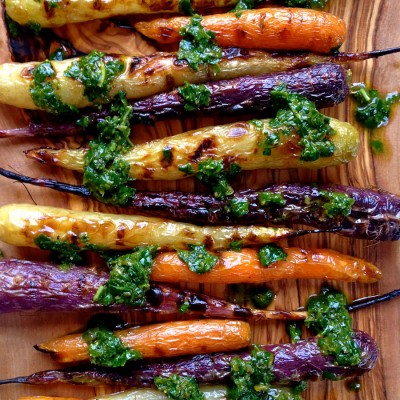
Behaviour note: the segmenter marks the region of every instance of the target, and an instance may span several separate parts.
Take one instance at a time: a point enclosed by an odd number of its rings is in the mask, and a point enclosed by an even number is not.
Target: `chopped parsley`
[[[376,90],[367,88],[364,83],[354,84],[350,91],[358,106],[356,110],[356,119],[368,128],[371,129],[379,128],[388,124],[392,105],[400,100],[400,96],[398,92],[388,93],[385,98]]]
[[[110,270],[109,280],[104,285],[100,286],[95,295],[93,300],[106,306],[113,304],[125,304],[136,307],[144,306],[146,300],[145,293],[150,289],[150,276],[152,268],[153,260],[157,247],[153,246],[151,247],[142,247],[135,250],[134,252],[122,255],[111,260],[108,263]]]
[[[168,377],[156,376],[154,379],[154,383],[158,390],[162,391],[169,399],[180,400],[205,400],[206,398],[204,394],[200,390],[198,385],[196,381],[193,377],[185,377],[173,374]]]
[[[84,167],[83,184],[89,189],[93,196],[103,202],[121,206],[125,205],[134,195],[135,189],[127,185],[133,180],[129,175],[130,167],[129,163],[122,158],[123,154],[130,150],[133,146],[129,138],[130,134],[130,120],[132,116],[132,107],[128,105],[127,100],[122,92],[116,97],[116,101],[110,109],[118,115],[108,116],[97,124],[98,136],[89,143],[89,148],[85,155],[84,162]]]
[[[351,366],[359,364],[361,360],[361,350],[354,340],[354,333],[352,329],[352,319],[349,314],[347,308],[347,302],[345,296],[331,288],[325,286],[322,290],[320,295],[310,297],[307,306],[308,316],[305,321],[306,326],[315,330],[319,338],[318,345],[323,353],[334,357],[335,361],[338,365]]]
[[[56,114],[76,112],[79,110],[74,106],[63,103],[56,92],[57,83],[56,78],[56,73],[51,62],[47,60],[36,65],[32,72],[33,80],[30,86],[30,91],[31,97],[36,106],[45,111]]]
[[[258,195],[258,201],[261,207],[284,207],[286,203],[286,201],[281,193],[275,193],[268,191],[264,191],[266,192],[260,192]]]
[[[267,245],[261,248],[258,253],[261,265],[265,267],[266,267],[278,261],[287,259],[287,253],[279,246],[275,244],[267,244]]]
[[[179,44],[179,49],[177,55],[177,59],[182,60],[186,60],[191,68],[197,71],[202,64],[216,65],[222,60],[222,49],[214,42],[215,34],[211,31],[204,29],[201,24],[202,17],[196,13],[190,20],[188,24],[180,30],[180,35],[183,37]]]
[[[197,111],[201,109],[201,107],[208,106],[210,102],[210,98],[211,92],[205,85],[201,84],[190,84],[186,81],[185,84],[178,88],[178,92],[184,101],[184,109],[189,112],[193,111]]]
[[[172,159],[172,148],[168,146],[165,146],[162,151],[162,161],[169,164]]]
[[[272,149],[278,147],[280,143],[280,135],[279,131],[270,128],[272,127],[267,123],[260,120],[252,120],[248,122],[253,125],[263,134],[264,138],[263,143],[262,141],[263,155],[270,156],[272,153]]]
[[[309,8],[314,9],[321,9],[325,7],[328,1],[329,0],[283,0],[284,4],[289,7]]]
[[[230,209],[236,218],[239,218],[244,216],[249,213],[249,208],[250,204],[248,200],[241,198],[233,197],[235,198],[230,199],[229,201],[229,205]]]
[[[49,58],[50,60],[61,61],[67,58],[67,54],[63,48],[61,47],[60,47],[56,49],[51,53],[50,52]]]
[[[300,160],[305,161],[315,161],[322,157],[329,157],[333,155],[335,150],[335,145],[331,142],[330,138],[335,132],[331,126],[329,117],[322,114],[317,110],[315,104],[300,94],[292,93],[283,85],[278,85],[271,93],[271,98],[275,103],[278,110],[276,117],[270,120],[269,125],[276,134],[289,135],[294,129],[300,137],[299,145],[302,149],[300,155]],[[271,139],[267,136],[265,146],[270,146]]]
[[[85,86],[84,95],[92,102],[108,102],[110,99],[110,93],[112,86],[112,82],[114,78],[122,73],[124,69],[124,63],[119,60],[113,60],[105,61],[105,54],[95,50],[85,56],[81,57],[80,59],[72,63],[64,73],[64,76],[72,78],[77,80]]]
[[[130,349],[124,346],[121,340],[111,331],[104,327],[95,327],[97,328],[92,328],[83,333],[82,337],[88,345],[90,360],[92,364],[104,367],[121,367],[131,360],[138,360],[142,358],[141,353],[138,351]]]
[[[241,168],[239,164],[233,163],[230,164],[228,170],[225,170],[224,164],[222,160],[214,160],[210,158],[206,160],[199,163],[197,172],[195,173],[195,177],[201,182],[212,189],[216,198],[224,198],[234,193],[233,189],[230,185],[228,179],[235,176],[240,172]]]
[[[190,270],[198,274],[202,274],[208,272],[213,269],[216,264],[218,260],[218,257],[210,253],[206,250],[204,245],[196,245],[188,244],[189,250],[177,250],[177,253],[180,260],[187,264]]]
[[[47,0],[47,7],[50,9],[59,8],[60,4],[63,1],[61,0]]]
[[[239,241],[231,241],[229,244],[228,248],[231,250],[235,251],[240,252],[243,246],[243,244],[242,240],[237,240]]]
[[[330,218],[333,218],[339,216],[348,216],[351,212],[352,207],[355,201],[355,200],[345,193],[322,190],[320,193],[325,202],[324,202],[322,206],[324,209],[324,214]]]
[[[189,164],[179,165],[178,167],[179,171],[180,171],[186,174],[186,175],[190,175],[193,174],[193,169],[192,164],[188,163]]]
[[[290,322],[286,324],[286,330],[290,338],[291,342],[291,343],[295,343],[301,340],[302,331],[301,328],[300,324],[297,322]]]
[[[179,12],[184,14],[192,16],[194,13],[194,11],[190,0],[179,0]]]
[[[254,289],[252,294],[251,295],[251,299],[257,309],[264,309],[270,305],[274,299],[275,296],[273,291],[271,289],[267,288],[262,288],[264,289]]]

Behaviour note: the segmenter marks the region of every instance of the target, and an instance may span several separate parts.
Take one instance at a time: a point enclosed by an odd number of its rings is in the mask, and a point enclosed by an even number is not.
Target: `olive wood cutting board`
[[[356,160],[347,165],[319,170],[301,170],[261,171],[241,174],[235,185],[241,188],[258,188],[271,183],[296,182],[332,182],[364,187],[376,187],[399,194],[400,170],[400,141],[399,137],[400,113],[396,110],[388,127],[374,134],[384,137],[385,149],[383,155],[374,155],[369,146],[369,132],[356,123],[353,114],[354,104],[347,100],[344,104],[326,111],[328,115],[356,124],[361,134],[360,152]],[[366,331],[376,339],[380,350],[379,360],[373,371],[361,378],[361,389],[359,393],[349,392],[343,382],[311,382],[305,394],[306,400],[335,399],[394,400],[399,398],[400,388],[400,341],[399,337],[400,323],[399,302],[395,301],[357,312],[354,316],[354,327]],[[0,315],[0,379],[29,374],[41,370],[60,367],[48,357],[34,350],[32,345],[80,328],[90,315],[86,314],[53,312]],[[342,51],[364,51],[400,45],[399,32],[400,2],[393,0],[331,0],[328,10],[347,21],[348,35]],[[378,265],[383,270],[383,278],[379,283],[371,285],[353,284],[334,284],[352,299],[390,291],[400,286],[400,279],[397,275],[400,268],[400,248],[398,242],[376,243],[342,237],[332,234],[320,234],[298,239],[292,243],[312,247],[327,247],[366,259]],[[60,28],[57,33],[69,39],[79,50],[86,51],[95,48],[105,51],[130,54],[151,53],[154,49],[131,30],[123,29],[104,22],[93,22]],[[44,176],[72,183],[80,183],[80,176],[72,172],[48,168],[25,158],[22,150],[42,146],[80,145],[81,138],[69,139],[0,139],[0,166],[32,176]],[[0,205],[14,202],[62,207],[78,210],[117,212],[115,208],[102,205],[96,202],[40,188],[24,185],[0,178]],[[354,82],[363,81],[385,93],[400,89],[400,55],[392,55],[383,58],[351,65]],[[38,387],[11,385],[0,387],[0,398],[13,400],[23,395],[50,395],[87,397],[116,391],[121,388],[90,388],[61,385]],[[270,308],[292,310],[304,304],[309,295],[318,292],[321,286],[321,281],[292,281],[270,284],[276,293],[276,300]],[[203,117],[157,123],[156,127],[136,127],[134,141],[142,141],[182,132],[196,127],[217,124],[226,120]],[[282,343],[288,340],[283,322],[258,322],[252,324],[254,343]],[[176,182],[138,183],[137,188],[159,190],[201,191],[205,188],[190,178]],[[25,125],[27,115],[14,107],[0,106],[0,128],[8,128]],[[19,249],[0,244],[5,256],[45,260],[42,251]],[[11,55],[5,29],[1,25],[0,38],[0,62],[11,62]],[[212,295],[227,296],[227,287],[220,285],[188,285]],[[162,320],[162,316],[154,317],[125,313],[124,317],[135,322]]]

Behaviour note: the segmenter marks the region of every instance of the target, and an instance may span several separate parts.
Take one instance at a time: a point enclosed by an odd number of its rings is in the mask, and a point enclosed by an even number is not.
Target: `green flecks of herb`
[[[106,306],[113,304],[125,304],[136,307],[144,306],[146,300],[145,293],[150,289],[150,277],[153,261],[157,246],[137,248],[136,251],[118,257],[109,262],[110,274],[108,281],[104,285],[100,286],[95,295],[93,300]]]
[[[162,151],[163,156],[162,157],[162,161],[166,163],[170,163],[170,162],[172,158],[172,148],[168,146],[165,146]]]
[[[267,244],[267,245],[261,248],[258,253],[261,265],[265,267],[266,267],[278,261],[287,259],[287,253],[279,246],[275,244]]]
[[[23,29],[24,28],[8,16],[8,14],[5,14],[5,18],[7,26],[8,32],[11,38],[15,39],[19,37],[22,33]]]
[[[132,116],[132,107],[128,105],[127,101],[124,94],[120,93],[116,98],[116,102],[111,107],[111,111],[117,114],[111,117],[109,116],[97,124],[98,133],[98,137],[89,143],[89,148],[85,155],[83,183],[90,190],[94,197],[103,202],[121,206],[125,205],[134,195],[135,189],[127,185],[134,180],[129,176],[130,164],[121,157],[133,146],[129,138],[130,134],[130,120]]]
[[[384,152],[384,143],[380,140],[371,138],[370,141],[370,146],[372,150],[375,154],[383,154]]]
[[[276,207],[278,208],[283,207],[286,205],[286,201],[281,193],[275,193],[268,191],[264,191],[266,192],[260,192],[258,195],[258,201],[261,207]]]
[[[235,217],[239,218],[244,216],[249,213],[249,208],[250,204],[248,200],[241,198],[234,197],[234,198],[229,200],[229,205],[231,210]]]
[[[85,129],[89,127],[92,121],[91,120],[88,116],[83,116],[76,121],[77,125]]]
[[[352,207],[355,201],[355,200],[345,193],[327,191],[323,189],[320,193],[323,199],[327,201],[323,204],[324,214],[330,218],[333,218],[337,216],[348,216],[351,212]]]
[[[301,95],[288,91],[285,85],[278,85],[271,93],[271,98],[274,102],[278,110],[275,118],[271,119],[269,125],[273,129],[286,135],[294,129],[300,137],[298,145],[302,148],[300,158],[303,161],[315,161],[322,157],[328,157],[333,155],[335,150],[335,146],[329,139],[335,132],[330,125],[330,118],[318,112],[314,103]]]
[[[43,234],[40,234],[34,238],[34,242],[37,247],[43,250],[50,250],[50,257],[53,262],[59,263],[61,268],[65,269],[72,265],[72,264],[76,264],[82,261],[81,248],[76,244],[71,243],[65,240],[53,239],[48,237]]]
[[[204,161],[203,161],[198,164],[198,169],[195,176],[198,180],[212,189],[216,198],[224,198],[234,193],[233,189],[230,185],[228,179],[235,176],[240,172],[241,168],[239,164],[233,163],[230,164],[228,169],[226,172],[224,164],[222,160],[214,160],[210,158]]]
[[[245,361],[239,357],[235,357],[231,360],[230,365],[231,378],[233,385],[228,388],[228,394],[227,398],[233,400],[245,399],[254,400],[262,398],[267,398],[268,392],[270,388],[270,383],[274,378],[271,368],[273,361],[273,355],[258,346],[255,346],[251,353],[251,357],[249,361]]]
[[[360,381],[356,378],[355,379],[349,380],[346,385],[348,389],[355,392],[359,392],[361,389],[361,385]]]
[[[262,1],[258,0],[239,0],[236,4],[236,5],[230,12],[235,14],[237,18],[240,18],[242,11],[252,9],[258,4]]]
[[[194,111],[198,111],[203,107],[209,105],[211,92],[205,85],[201,84],[190,84],[186,81],[185,84],[178,88],[178,92],[184,101],[184,109],[189,112]]]
[[[106,102],[110,100],[110,93],[114,78],[122,73],[124,69],[124,63],[118,59],[114,60],[105,61],[105,54],[95,50],[71,64],[64,73],[64,76],[75,79],[82,83],[85,87],[84,94],[91,102]]]
[[[284,4],[289,7],[309,8],[312,9],[321,9],[325,7],[328,1],[329,0],[283,0]]]
[[[188,247],[189,250],[178,250],[177,253],[180,260],[187,264],[190,270],[198,274],[202,274],[208,272],[213,269],[216,264],[218,260],[218,257],[212,254],[207,251],[204,245],[193,245],[189,244]]]
[[[193,169],[192,164],[188,163],[187,164],[181,165],[178,166],[179,171],[180,171],[186,174],[187,175],[192,175],[193,173]]]
[[[264,309],[270,305],[274,299],[275,296],[273,291],[271,289],[267,288],[262,288],[264,289],[255,289],[251,295],[251,299],[257,309]]]
[[[387,94],[385,98],[376,90],[367,88],[365,84],[361,83],[352,86],[351,91],[353,98],[355,99],[358,106],[356,110],[356,116],[357,120],[369,129],[379,128],[388,124],[392,105],[400,100],[400,95],[396,92]]]
[[[67,55],[65,51],[61,48],[56,48],[51,54],[50,52],[49,58],[50,60],[61,61],[65,59],[66,59]]]
[[[270,125],[260,120],[252,120],[248,122],[255,126],[257,130],[258,130],[264,135],[264,139],[261,145],[263,149],[263,154],[268,156],[272,154],[272,149],[277,148],[280,143],[280,132],[277,130],[271,129]]]
[[[332,355],[338,365],[351,366],[357,365],[361,360],[361,350],[354,340],[354,333],[352,329],[352,319],[349,314],[347,308],[347,302],[345,296],[331,288],[325,287],[322,290],[320,295],[310,297],[307,305],[308,316],[305,321],[306,326],[315,330],[319,337],[318,344],[324,354]]]
[[[199,65],[203,64],[216,65],[222,60],[222,49],[214,42],[215,34],[211,31],[204,29],[201,24],[202,18],[201,16],[196,14],[192,17],[187,25],[179,31],[182,38],[179,44],[179,49],[177,55],[177,59],[182,60],[186,60],[191,68],[198,72]]]
[[[205,396],[200,390],[198,385],[196,381],[193,377],[184,377],[177,375],[172,374],[167,379],[166,377],[156,376],[154,379],[154,383],[158,390],[162,391],[169,399],[180,400],[205,400]]]
[[[286,330],[290,338],[291,342],[291,343],[295,343],[301,340],[302,331],[301,329],[301,325],[297,322],[290,322],[286,324]]]
[[[131,360],[138,360],[142,358],[141,353],[135,350],[132,350],[124,346],[120,339],[111,331],[103,327],[98,327],[87,330],[82,336],[82,337],[88,345],[90,360],[92,364],[104,367],[121,367]]]
[[[190,0],[179,0],[179,12],[183,14],[192,16],[194,13],[194,11]]]
[[[47,0],[47,7],[50,9],[59,8],[60,4],[63,1],[61,0]]]
[[[39,35],[40,31],[41,33],[42,26],[37,22],[33,21],[29,21],[26,25],[25,23],[25,27],[35,36]]]
[[[56,82],[56,73],[51,62],[49,61],[45,61],[38,64],[32,71],[33,80],[30,86],[30,93],[33,101],[37,107],[50,113],[55,113],[55,114],[76,112],[78,111],[76,107],[63,103],[59,97],[55,90]]]
[[[237,240],[239,241],[231,241],[228,246],[229,249],[238,252],[240,252],[243,246],[243,241],[241,240]]]
[[[189,300],[185,297],[184,301],[179,306],[179,311],[180,313],[184,313],[188,312],[190,308],[190,304]]]

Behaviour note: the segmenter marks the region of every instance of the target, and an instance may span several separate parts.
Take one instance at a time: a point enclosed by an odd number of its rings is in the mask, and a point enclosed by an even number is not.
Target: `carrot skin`
[[[329,13],[307,9],[293,8],[271,8],[243,11],[239,17],[235,13],[217,14],[203,17],[202,26],[216,34],[215,40],[222,47],[235,46],[245,48],[277,50],[303,50],[321,53],[328,53],[337,48],[344,42],[346,35],[346,26],[343,20]],[[137,22],[134,27],[142,34],[163,44],[176,43],[181,39],[180,30],[189,23],[189,17],[175,17],[167,19],[162,18],[147,22]]]
[[[241,252],[229,251],[222,252],[216,265],[210,272],[199,275],[189,270],[186,264],[180,260],[176,252],[167,252],[161,253],[155,258],[150,279],[157,282],[184,282],[207,283],[223,283],[227,284],[240,283],[259,283],[282,279],[331,279],[345,281],[356,281],[366,283],[373,283],[380,279],[381,273],[377,267],[363,260],[331,250],[306,250],[298,248],[284,248],[288,256],[286,261],[278,261],[267,267],[261,266],[257,252],[253,249],[245,248]]]
[[[139,351],[143,358],[174,357],[195,354],[205,354],[214,352],[238,350],[247,347],[250,343],[251,333],[249,324],[243,321],[221,320],[193,320],[191,321],[178,321],[140,326],[113,332],[121,339],[124,346]],[[80,333],[65,336],[34,347],[40,351],[51,354],[52,358],[61,363],[82,362],[89,360],[88,346]]]

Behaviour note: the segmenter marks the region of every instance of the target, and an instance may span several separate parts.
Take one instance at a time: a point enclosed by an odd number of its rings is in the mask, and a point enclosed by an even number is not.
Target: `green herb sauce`
[[[286,324],[286,330],[290,338],[291,342],[291,343],[295,343],[301,340],[302,331],[301,329],[301,325],[297,322],[290,322]]]
[[[346,387],[347,385],[348,390],[354,391],[355,392],[359,392],[361,389],[361,384],[359,380],[360,379],[355,378],[347,382]]]
[[[163,148],[162,153],[162,162],[169,163],[172,159],[172,148],[168,146],[167,146]]]
[[[49,55],[49,59],[53,61],[61,61],[67,58],[67,54],[61,47],[56,49]]]
[[[191,68],[198,71],[199,65],[203,64],[216,65],[222,60],[222,49],[214,42],[215,34],[211,31],[204,29],[201,24],[202,18],[201,16],[196,14],[191,18],[189,23],[185,27],[180,30],[180,35],[183,37],[179,44],[179,49],[177,55],[177,60],[186,60]]]
[[[283,195],[279,193],[275,193],[266,191],[267,192],[262,192],[258,194],[258,201],[261,207],[283,207],[286,205],[286,201],[283,197]]]
[[[172,375],[167,378],[159,376],[155,377],[154,382],[155,386],[166,395],[167,395],[168,399],[181,400],[205,400],[205,395],[201,392],[197,383],[195,379],[191,377],[184,377],[177,375]]]
[[[192,16],[194,13],[194,11],[190,0],[179,0],[179,12],[184,14]]]
[[[51,9],[59,8],[60,4],[63,1],[61,0],[47,0],[47,6],[50,10]]]
[[[224,198],[234,193],[233,189],[230,185],[228,179],[234,177],[240,172],[241,168],[238,164],[234,163],[230,164],[226,171],[224,164],[222,160],[214,160],[210,158],[206,160],[199,163],[197,172],[195,173],[195,177],[201,182],[212,189],[216,198]]]
[[[231,250],[235,251],[240,252],[243,246],[243,244],[242,240],[237,240],[239,241],[234,241],[230,242],[228,248]]]
[[[189,244],[188,246],[189,250],[178,250],[177,253],[180,260],[187,264],[190,270],[198,274],[202,274],[208,272],[213,269],[216,264],[219,258],[210,253],[206,250],[204,245],[193,245]]]
[[[314,9],[321,9],[325,7],[328,1],[329,0],[284,0],[283,2],[286,6],[291,7],[307,8]]]
[[[28,31],[35,36],[39,35],[42,29],[42,26],[37,22],[33,21],[29,21],[28,23],[24,25],[25,29],[26,27]]]
[[[129,138],[130,134],[130,120],[132,116],[132,107],[128,105],[127,101],[124,94],[120,93],[116,98],[116,102],[111,106],[111,111],[118,114],[107,118],[97,124],[98,136],[89,143],[89,148],[85,155],[84,166],[83,184],[90,190],[94,197],[105,203],[109,203],[119,206],[125,205],[134,195],[135,189],[127,185],[134,180],[129,175],[130,167],[129,163],[122,159],[122,155],[129,151],[133,146]]]
[[[44,61],[36,66],[32,71],[33,81],[30,86],[30,93],[33,101],[37,107],[50,113],[58,114],[76,112],[79,110],[76,107],[63,103],[57,94],[55,89],[57,85],[56,77],[56,73],[51,62],[49,61]]]
[[[111,331],[104,327],[98,327],[87,330],[82,336],[82,337],[88,345],[90,360],[92,364],[104,367],[121,367],[131,360],[138,360],[142,358],[141,353],[135,350],[132,350],[124,346],[120,339]]]
[[[325,202],[324,202],[322,206],[324,209],[324,214],[330,218],[333,218],[339,216],[348,216],[351,212],[352,207],[355,201],[353,198],[344,193],[322,190],[320,193]]]
[[[205,85],[201,84],[190,84],[186,81],[185,84],[178,88],[178,92],[184,101],[184,109],[189,112],[194,111],[198,111],[203,107],[209,105],[211,92]]]
[[[264,122],[260,120],[252,120],[248,122],[253,125],[264,135],[264,139],[261,145],[263,149],[263,155],[271,156],[272,152],[272,149],[278,147],[280,143],[280,132],[276,130],[271,129],[270,124]]]
[[[270,289],[269,288],[265,288],[263,289],[254,289],[252,294],[251,295],[251,299],[256,308],[260,309],[264,309],[269,306],[272,302],[274,300],[275,296],[274,292]]]
[[[286,260],[287,258],[287,254],[282,248],[275,244],[267,244],[267,245],[260,249],[258,254],[259,256],[260,262],[262,266],[266,267],[270,265],[275,262],[282,260]]]
[[[388,124],[392,105],[400,100],[400,96],[397,92],[389,93],[384,97],[376,90],[367,88],[365,84],[362,83],[354,85],[351,89],[351,93],[357,104],[356,115],[357,120],[370,129],[378,128]]]
[[[281,134],[288,136],[294,131],[300,136],[299,145],[301,147],[300,160],[305,161],[315,161],[322,157],[329,157],[333,155],[335,150],[334,144],[330,141],[330,137],[335,133],[329,123],[331,119],[318,112],[313,102],[301,95],[288,91],[284,85],[278,85],[271,93],[271,98],[276,105],[277,111],[276,117],[270,120],[268,125],[261,122],[261,127],[256,126],[264,133],[265,139],[262,145],[265,155],[270,155],[273,148],[278,146]]]
[[[74,264],[80,263],[82,261],[82,257],[81,253],[82,249],[76,244],[71,243],[65,240],[53,239],[48,237],[43,234],[40,234],[34,238],[34,242],[37,247],[43,250],[50,250],[50,257],[53,262],[59,263],[61,268],[65,269]]]
[[[108,262],[110,273],[109,279],[105,285],[100,286],[95,295],[93,300],[106,306],[113,304],[125,304],[136,307],[144,306],[146,300],[145,293],[150,289],[150,277],[153,261],[157,246],[137,248],[133,253],[125,254],[115,258]]]
[[[351,366],[359,364],[361,360],[361,351],[354,339],[354,333],[352,329],[352,319],[349,314],[347,308],[347,302],[345,296],[331,288],[323,288],[320,295],[310,297],[307,307],[308,312],[308,316],[305,322],[306,326],[315,330],[320,337],[318,344],[324,354],[332,355],[338,365]]]
[[[244,216],[249,213],[249,208],[250,204],[248,200],[235,197],[234,198],[229,200],[229,205],[230,209],[236,218],[239,218]]]
[[[77,61],[73,62],[64,73],[64,76],[75,79],[82,83],[85,87],[84,95],[92,102],[108,102],[110,99],[110,93],[114,78],[122,73],[124,69],[124,63],[119,60],[113,60],[105,61],[105,54],[95,50],[86,56],[82,57]]]
[[[186,174],[187,175],[192,175],[193,173],[193,168],[191,164],[189,162],[188,164],[180,165],[178,167],[179,171],[180,171]]]

